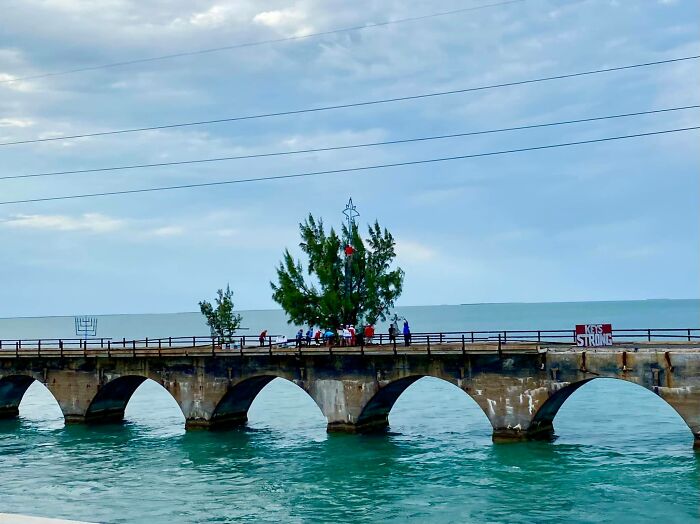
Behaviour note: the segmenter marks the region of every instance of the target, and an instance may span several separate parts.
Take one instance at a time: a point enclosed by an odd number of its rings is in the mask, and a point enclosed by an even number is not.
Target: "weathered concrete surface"
[[[554,417],[567,398],[582,385],[595,378],[608,377],[629,381],[651,390],[671,405],[687,423],[694,435],[696,446],[700,446],[700,351],[669,346],[648,348],[636,352],[631,348],[583,352],[571,349],[505,352],[500,355],[494,351],[434,353],[430,355],[423,352],[395,355],[390,352],[367,354],[345,354],[225,356],[83,357],[0,358],[0,418],[17,416],[19,403],[28,386],[36,379],[45,384],[57,400],[67,423],[92,423],[121,421],[130,396],[144,380],[151,379],[162,385],[176,400],[186,418],[186,428],[225,428],[246,423],[248,409],[258,393],[274,378],[279,377],[292,381],[311,396],[327,419],[329,431],[366,432],[387,428],[389,411],[403,391],[421,377],[432,376],[448,381],[472,397],[482,409],[493,426],[493,438],[496,442],[552,438]]]

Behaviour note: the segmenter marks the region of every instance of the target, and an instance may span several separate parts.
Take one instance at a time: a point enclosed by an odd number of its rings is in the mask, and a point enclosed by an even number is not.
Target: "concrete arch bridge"
[[[697,343],[630,343],[593,351],[567,346],[526,345],[504,346],[500,352],[493,346],[455,350],[433,346],[432,351],[418,345],[400,354],[388,350],[301,353],[241,354],[211,351],[170,354],[166,352],[108,354],[100,351],[69,355],[0,355],[0,418],[16,417],[24,393],[35,379],[45,385],[57,400],[67,423],[101,423],[122,421],[128,400],[141,383],[149,378],[162,385],[178,403],[186,419],[186,428],[226,428],[246,423],[248,409],[259,392],[277,376],[293,382],[310,395],[327,419],[328,431],[357,432],[381,431],[388,426],[388,415],[397,398],[413,383],[423,377],[437,377],[456,385],[475,400],[491,422],[494,442],[553,438],[553,418],[570,395],[590,380],[605,377],[629,381],[652,391],[677,410],[694,435],[695,448],[700,447],[700,348]]]

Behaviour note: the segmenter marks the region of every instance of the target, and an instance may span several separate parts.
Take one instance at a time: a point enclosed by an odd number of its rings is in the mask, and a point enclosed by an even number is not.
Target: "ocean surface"
[[[94,427],[65,426],[55,400],[42,384],[33,383],[21,403],[19,420],[0,422],[0,511],[101,522],[349,522],[600,523],[700,523],[700,454],[692,450],[692,434],[679,416],[656,395],[636,385],[611,379],[596,379],[579,389],[564,405],[555,419],[556,442],[492,445],[490,423],[472,399],[456,387],[438,379],[423,378],[407,389],[390,412],[390,432],[373,436],[326,434],[324,418],[313,401],[300,388],[280,378],[270,383],[252,404],[247,428],[225,432],[184,432],[184,419],[175,401],[157,384],[147,380],[130,399],[124,424]],[[700,327],[700,300],[657,300],[653,301],[546,304],[497,304],[400,308],[399,314],[410,319],[414,330],[570,329],[576,323],[611,321],[618,328]],[[99,317],[98,336],[116,337],[207,334],[197,314],[121,315]],[[71,336],[73,317],[0,319],[0,338]],[[254,332],[262,328],[291,332],[280,312],[244,312],[244,324]]]

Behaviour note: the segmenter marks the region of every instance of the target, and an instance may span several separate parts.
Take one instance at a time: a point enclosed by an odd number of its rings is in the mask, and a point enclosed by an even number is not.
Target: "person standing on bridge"
[[[303,329],[299,329],[296,335],[296,346],[297,348],[301,348],[303,343],[303,335],[304,337]]]
[[[372,324],[368,324],[364,329],[364,333],[365,341],[367,345],[372,344],[373,339],[374,335],[374,327]]]
[[[260,347],[264,346],[267,338],[267,330],[263,330],[260,334],[259,339],[259,343]]]
[[[403,326],[403,330],[404,342],[406,347],[410,346],[411,338],[411,334],[408,322],[405,319]]]
[[[389,332],[389,340],[390,344],[395,344],[396,340],[397,333],[397,329],[393,323],[389,326],[388,334]]]

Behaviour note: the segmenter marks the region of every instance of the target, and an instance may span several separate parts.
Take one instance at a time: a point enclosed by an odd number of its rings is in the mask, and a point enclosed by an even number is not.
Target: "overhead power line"
[[[402,139],[346,145],[303,149],[288,151],[281,151],[253,154],[164,162],[126,165],[95,168],[0,176],[0,180],[19,179],[103,172],[185,165],[262,158],[343,150],[430,141],[472,136],[566,125],[663,113],[700,108],[700,105],[685,106],[594,117],[561,121],[493,129]]]
[[[112,135],[178,128],[275,117],[367,106],[422,99],[515,86],[605,73],[667,64],[699,59],[700,55],[695,55],[657,61],[584,71],[580,72],[495,84],[397,97],[309,108],[206,120],[116,130],[23,140],[0,143],[0,146],[4,146],[35,143]]]
[[[499,2],[416,16],[361,25],[335,29],[303,35],[241,43],[230,45],[149,57],[134,59],[60,71],[51,72],[32,75],[0,81],[0,84],[21,81],[68,75],[78,73],[167,60],[177,58],[207,54],[225,51],[271,44],[303,40],[339,33],[352,32],[368,29],[452,15],[524,2],[528,0],[509,0]]]
[[[20,204],[79,199],[133,194],[229,185],[319,176],[323,175],[348,173],[444,162],[517,153],[575,146],[673,133],[683,132],[700,129],[700,125],[691,127],[680,128],[587,140],[503,150],[436,158],[399,162],[330,170],[229,180],[156,187],[91,193],[14,200],[0,201],[0,205]]]

